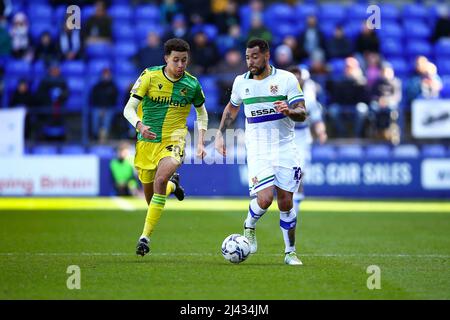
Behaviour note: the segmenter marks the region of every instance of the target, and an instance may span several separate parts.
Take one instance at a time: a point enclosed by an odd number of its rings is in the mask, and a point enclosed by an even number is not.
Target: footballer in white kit
[[[257,251],[256,232],[256,223],[268,209],[272,203],[275,191],[280,212],[280,226],[285,244],[285,263],[289,265],[302,265],[295,252],[295,231],[297,219],[293,204],[293,194],[298,188],[301,178],[301,170],[294,140],[295,121],[302,122],[306,119],[306,112],[303,94],[296,77],[290,72],[273,67],[269,64],[270,52],[268,43],[261,39],[254,39],[247,42],[246,60],[249,71],[242,75],[237,76],[233,84],[230,100],[224,110],[221,123],[215,139],[215,147],[223,155],[227,155],[223,139],[223,133],[237,117],[241,104],[244,104],[244,110],[246,119],[245,132],[249,178],[249,191],[251,196],[257,196],[250,201],[247,217],[244,223],[244,234],[249,240],[252,254]]]

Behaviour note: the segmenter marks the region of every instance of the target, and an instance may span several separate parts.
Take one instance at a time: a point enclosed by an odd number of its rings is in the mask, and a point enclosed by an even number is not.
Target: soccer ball
[[[239,234],[232,234],[225,238],[222,244],[222,254],[225,259],[233,263],[240,263],[247,259],[250,253],[250,244],[247,238]]]

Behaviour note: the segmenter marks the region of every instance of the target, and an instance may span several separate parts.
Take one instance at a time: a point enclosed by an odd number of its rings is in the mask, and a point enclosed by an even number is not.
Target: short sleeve
[[[233,83],[230,100],[230,103],[235,107],[239,107],[242,103],[243,102],[242,99],[239,94],[238,89],[237,90],[238,84],[237,86],[238,79],[236,78]]]
[[[205,101],[205,96],[202,89],[201,85],[197,81],[197,85],[195,93],[192,102],[195,108],[199,107],[203,105]]]
[[[304,100],[304,96],[299,83],[296,77],[292,74],[291,74],[288,79],[288,87],[287,94],[288,104],[291,105],[296,102]]]
[[[144,99],[143,98],[147,93],[149,89],[150,85],[150,73],[146,70],[144,70],[139,77],[132,88],[130,92],[130,95],[140,100]]]

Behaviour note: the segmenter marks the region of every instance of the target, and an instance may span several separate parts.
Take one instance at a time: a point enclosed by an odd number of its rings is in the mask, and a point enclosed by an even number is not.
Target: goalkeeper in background
[[[164,47],[164,55],[165,65],[149,67],[143,71],[131,90],[130,97],[124,109],[124,116],[138,131],[134,164],[137,170],[139,179],[143,186],[148,208],[143,231],[137,243],[136,254],[143,256],[149,252],[150,237],[161,216],[168,195],[173,193],[180,201],[184,199],[184,191],[180,185],[179,175],[176,171],[183,161],[185,144],[185,137],[187,133],[186,120],[192,104],[196,108],[199,134],[199,138],[197,146],[197,156],[203,159],[206,155],[204,144],[204,135],[207,129],[208,117],[204,103],[205,99],[201,86],[198,80],[186,71],[190,50],[189,43],[176,37],[165,42]],[[136,114],[139,106],[141,117]]]

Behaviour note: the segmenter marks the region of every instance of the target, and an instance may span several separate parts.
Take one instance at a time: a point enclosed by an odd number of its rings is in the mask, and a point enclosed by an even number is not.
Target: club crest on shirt
[[[251,179],[253,184],[253,186],[257,185],[259,181],[258,182],[258,178],[256,176]]]
[[[185,87],[181,89],[180,88],[180,93],[182,96],[186,96],[187,92],[187,88]]]
[[[270,91],[272,95],[276,95],[278,92],[278,85],[270,85]]]
[[[250,94],[250,92],[249,88],[246,88],[245,90],[245,94],[248,95]]]

